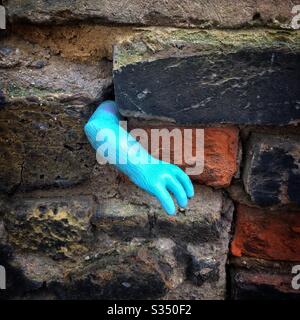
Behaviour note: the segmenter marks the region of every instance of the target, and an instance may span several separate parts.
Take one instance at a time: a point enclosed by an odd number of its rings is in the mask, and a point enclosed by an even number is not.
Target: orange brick
[[[204,132],[204,140],[205,150],[204,149],[205,160],[204,173],[198,177],[199,181],[208,185],[216,187],[224,187],[229,185],[237,170],[238,142],[238,129],[234,127],[222,128],[206,128]]]
[[[235,235],[231,247],[231,253],[235,256],[248,256],[271,260],[296,261],[300,261],[300,212],[271,211],[264,209],[253,208],[243,205],[238,205],[237,210],[237,215]]]
[[[239,130],[235,127],[210,127],[204,129],[204,170],[202,174],[194,176],[191,176],[192,179],[204,184],[215,187],[224,187],[228,186],[237,170],[238,140]],[[192,147],[194,156],[196,155],[195,150],[196,128],[184,128],[180,127],[179,130],[188,129],[192,129],[193,142]],[[176,147],[171,142],[171,162],[174,163],[174,153],[176,153]],[[161,129],[164,127],[155,127],[142,127],[146,130],[150,138],[150,129]],[[182,163],[184,164],[179,166],[183,168],[189,167],[188,163]],[[162,151],[160,148],[159,153],[159,158],[162,159]],[[166,128],[171,131],[174,127],[170,127]],[[155,154],[151,153],[156,157],[158,152]],[[182,154],[184,151],[184,145],[183,147]],[[149,137],[149,147],[150,145],[150,139]]]

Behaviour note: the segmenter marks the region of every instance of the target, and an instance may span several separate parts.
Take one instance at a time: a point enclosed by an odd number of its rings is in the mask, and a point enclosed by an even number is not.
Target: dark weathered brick
[[[300,300],[300,290],[293,288],[292,282],[296,274],[291,272],[296,264],[280,263],[272,263],[262,260],[255,260],[242,258],[244,259],[236,259],[231,262],[230,268],[231,294],[231,298],[237,300]],[[294,282],[297,282],[295,278]]]
[[[243,178],[246,191],[250,194],[252,201],[262,206],[276,205],[281,203],[286,204],[291,203],[300,205],[300,141],[299,136],[295,135],[285,136],[281,136],[253,133],[250,138],[248,144],[245,154],[246,160],[243,174]]]

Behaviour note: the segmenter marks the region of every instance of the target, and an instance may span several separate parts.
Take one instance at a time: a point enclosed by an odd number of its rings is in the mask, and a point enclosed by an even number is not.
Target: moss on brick
[[[27,87],[22,87],[18,86],[13,83],[12,83],[8,85],[7,90],[7,95],[11,98],[15,98],[32,96],[39,97],[43,97],[54,94],[64,93],[64,91],[62,90],[52,89],[48,88],[46,89],[33,86]]]
[[[161,28],[143,28],[129,40],[116,47],[114,59],[114,69],[116,70],[126,65],[146,60],[150,61],[165,57],[187,55],[192,55],[199,51],[202,54],[209,54],[213,52],[228,53],[237,51],[241,49],[250,49],[261,50],[273,48],[277,48],[286,49],[291,52],[300,51],[300,31],[278,30],[259,29],[251,30],[213,30],[191,29]]]

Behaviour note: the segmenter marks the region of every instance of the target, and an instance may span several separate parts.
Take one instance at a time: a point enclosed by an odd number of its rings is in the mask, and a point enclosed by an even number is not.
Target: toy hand
[[[176,211],[174,203],[169,192],[171,192],[175,197],[179,206],[183,208],[187,206],[188,198],[193,197],[194,193],[193,186],[189,178],[179,167],[159,160],[154,158],[129,134],[119,125],[120,118],[118,114],[118,109],[114,101],[106,101],[99,106],[85,126],[85,132],[94,149],[108,160],[109,163],[116,165],[117,168],[125,174],[138,186],[158,199],[167,213],[173,216]],[[107,153],[103,145],[108,145],[111,152]]]
[[[194,197],[194,191],[193,186],[189,178],[179,167],[162,161],[156,164],[147,164],[139,166],[137,169],[138,174],[131,174],[130,179],[141,188],[157,198],[166,212],[170,215],[174,215],[176,211],[174,203],[170,193],[171,192],[176,199],[179,206],[185,208],[188,203],[188,198]]]

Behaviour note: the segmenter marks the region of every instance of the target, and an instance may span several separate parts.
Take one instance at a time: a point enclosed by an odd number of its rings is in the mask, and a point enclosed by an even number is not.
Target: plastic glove
[[[154,158],[138,143],[134,137],[127,133],[119,124],[120,118],[117,107],[114,101],[104,101],[97,109],[91,117],[84,128],[87,137],[94,149],[107,159],[109,163],[114,164],[122,172],[129,177],[131,181],[141,188],[157,198],[166,212],[170,215],[174,215],[177,212],[172,198],[170,192],[174,195],[180,207],[185,208],[188,203],[188,198],[194,197],[194,189],[190,179],[180,168],[175,165]],[[109,145],[110,151],[107,155],[105,145]]]

